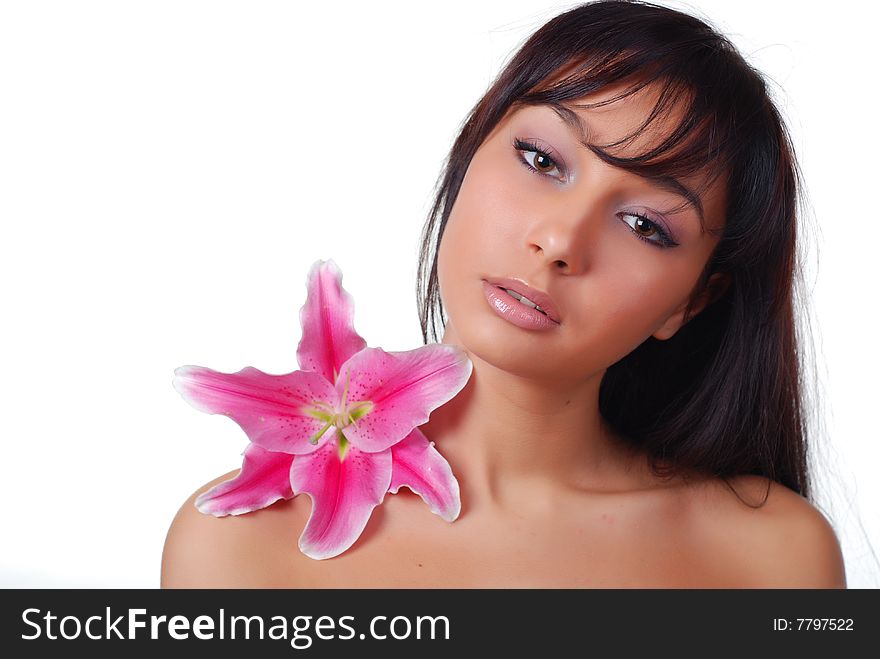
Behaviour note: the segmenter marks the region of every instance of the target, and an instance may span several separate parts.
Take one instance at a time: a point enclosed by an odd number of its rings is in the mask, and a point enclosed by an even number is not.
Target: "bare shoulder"
[[[280,501],[264,509],[241,515],[215,516],[201,513],[194,503],[199,494],[222,482],[233,478],[240,472],[236,469],[205,484],[190,495],[177,512],[168,530],[162,554],[160,588],[246,588],[275,587],[277,575],[268,570],[266,557],[276,554],[281,546],[288,549],[283,553],[290,556],[289,543],[296,547],[296,536],[288,521],[295,505],[292,501]]]
[[[712,553],[728,573],[732,587],[757,588],[846,588],[845,567],[838,538],[828,518],[804,497],[781,484],[761,476],[745,475],[724,480],[716,479],[702,487],[698,499],[699,515],[707,544],[706,551]]]

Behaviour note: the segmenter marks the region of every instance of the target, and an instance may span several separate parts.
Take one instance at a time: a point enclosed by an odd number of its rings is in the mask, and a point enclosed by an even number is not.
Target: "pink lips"
[[[557,323],[561,322],[560,315],[553,301],[547,293],[529,286],[523,280],[505,277],[488,277],[484,280],[496,286],[499,286],[513,291],[520,295],[525,297],[540,307],[553,320]]]
[[[496,314],[515,325],[524,329],[537,330],[547,330],[559,327],[559,323],[555,321],[550,317],[532,308],[528,307],[513,297],[500,287],[493,284],[483,279],[482,283],[484,294],[490,306]]]

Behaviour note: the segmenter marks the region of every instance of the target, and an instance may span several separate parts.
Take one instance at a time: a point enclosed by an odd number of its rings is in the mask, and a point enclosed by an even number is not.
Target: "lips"
[[[526,297],[544,310],[549,318],[557,323],[561,322],[558,309],[550,296],[546,293],[530,286],[523,281],[519,279],[504,277],[488,277],[484,280],[493,285],[505,288],[514,291],[520,295]]]

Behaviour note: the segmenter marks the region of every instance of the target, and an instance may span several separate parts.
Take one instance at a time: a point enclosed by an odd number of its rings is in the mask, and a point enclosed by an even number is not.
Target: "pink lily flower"
[[[385,494],[406,486],[421,497],[435,514],[452,523],[460,513],[460,488],[448,462],[417,427],[428,420],[430,412],[452,399],[464,386],[472,373],[472,362],[460,348],[446,344],[434,344],[396,353],[369,347],[353,327],[353,299],[341,286],[341,272],[333,261],[317,261],[308,272],[307,299],[299,313],[303,331],[296,355],[301,370],[282,375],[268,374],[249,366],[235,373],[221,373],[205,367],[187,366],[176,368],[173,386],[196,409],[233,418],[250,438],[239,474],[201,494],[194,503],[202,513],[218,516],[244,514],[305,492],[312,501],[312,511],[298,542],[301,552],[314,559],[332,558],[348,549],[362,533],[374,508],[384,500]]]

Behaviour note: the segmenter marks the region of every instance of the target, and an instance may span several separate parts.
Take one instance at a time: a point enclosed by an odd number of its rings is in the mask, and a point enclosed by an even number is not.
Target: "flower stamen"
[[[334,425],[328,422],[322,428],[319,432],[309,438],[308,440],[312,445],[316,445],[319,440],[328,429]]]

